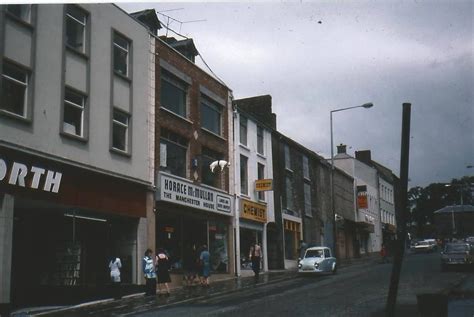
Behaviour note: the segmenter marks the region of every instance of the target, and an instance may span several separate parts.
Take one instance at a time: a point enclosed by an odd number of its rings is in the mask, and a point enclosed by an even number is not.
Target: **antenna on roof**
[[[166,36],[168,36],[168,32],[169,30],[174,31],[168,27],[172,22],[176,22],[180,24],[179,31],[179,33],[181,33],[181,29],[183,24],[187,23],[204,22],[208,20],[203,19],[199,20],[181,21],[170,16],[162,13],[163,12],[180,10],[184,8],[179,8],[177,9],[173,9],[161,11],[157,11],[157,14],[159,14],[167,18],[166,29]]]

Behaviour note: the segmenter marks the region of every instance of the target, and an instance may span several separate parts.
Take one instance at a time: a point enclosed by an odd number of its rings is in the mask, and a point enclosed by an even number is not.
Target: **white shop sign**
[[[230,195],[214,190],[201,186],[196,185],[189,181],[166,174],[160,172],[158,177],[159,184],[157,200],[170,202],[195,208],[223,214],[232,215],[231,197]]]

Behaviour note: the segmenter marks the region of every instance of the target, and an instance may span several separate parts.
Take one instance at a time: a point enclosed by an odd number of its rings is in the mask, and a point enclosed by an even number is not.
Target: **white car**
[[[306,249],[305,254],[303,258],[299,260],[298,267],[298,273],[318,273],[327,272],[335,274],[337,270],[337,263],[336,259],[332,254],[331,249],[327,247],[311,247]]]
[[[433,242],[425,240],[421,241],[420,241],[415,244],[414,249],[415,253],[432,252],[436,249],[436,244]]]

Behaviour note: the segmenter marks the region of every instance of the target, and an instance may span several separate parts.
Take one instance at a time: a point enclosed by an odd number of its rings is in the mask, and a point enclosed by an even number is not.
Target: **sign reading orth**
[[[190,207],[209,211],[218,213],[231,214],[231,196],[227,194],[200,186],[188,181],[166,174],[159,172],[159,184],[157,200],[170,202]]]

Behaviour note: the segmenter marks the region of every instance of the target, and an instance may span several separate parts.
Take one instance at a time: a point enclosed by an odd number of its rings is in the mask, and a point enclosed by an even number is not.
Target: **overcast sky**
[[[466,165],[474,165],[474,134],[473,1],[331,1],[268,3],[175,3],[119,3],[128,13],[151,7],[180,21],[206,20],[205,22],[179,23],[171,21],[169,28],[194,39],[196,47],[213,71],[231,88],[236,99],[267,94],[272,96],[273,110],[277,115],[277,128],[284,134],[325,157],[329,157],[330,149],[329,110],[374,102],[374,107],[370,109],[359,108],[334,114],[334,144],[345,143],[351,156],[355,151],[371,149],[373,159],[399,173],[400,159],[402,103],[411,102],[410,186],[425,186],[433,182],[448,182],[452,179],[474,174],[474,169],[467,169]],[[159,15],[159,19],[166,25],[167,18]],[[158,35],[164,35],[167,30],[161,29]]]

